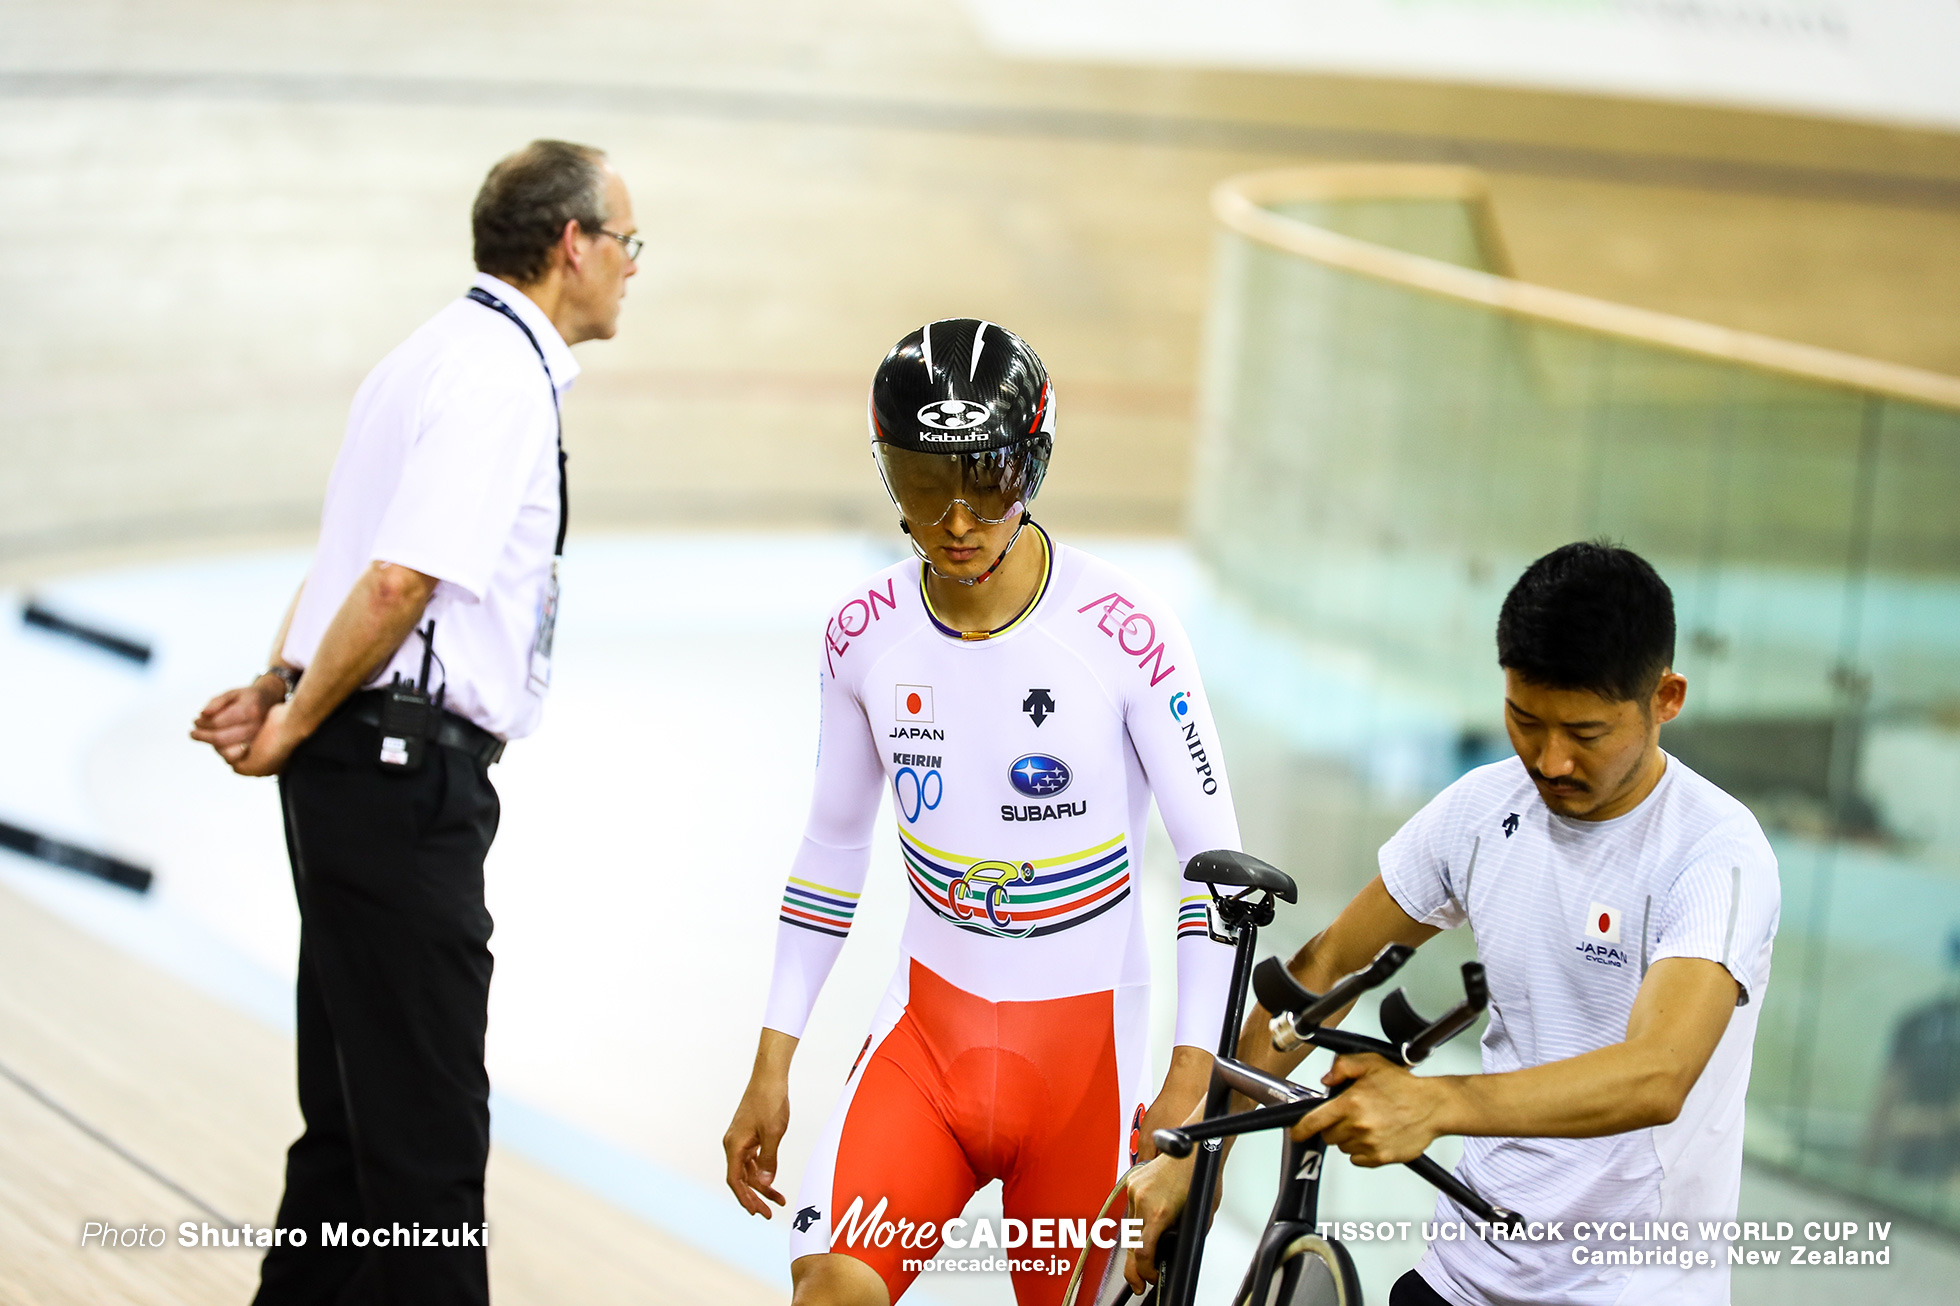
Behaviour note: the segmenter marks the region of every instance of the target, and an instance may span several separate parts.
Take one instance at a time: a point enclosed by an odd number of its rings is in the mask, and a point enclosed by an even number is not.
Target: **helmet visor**
[[[935,526],[945,522],[957,501],[978,521],[988,525],[1000,524],[1020,511],[1038,490],[1045,462],[1034,444],[962,453],[930,453],[903,449],[881,440],[874,444],[874,453],[887,489],[905,518],[916,525]]]

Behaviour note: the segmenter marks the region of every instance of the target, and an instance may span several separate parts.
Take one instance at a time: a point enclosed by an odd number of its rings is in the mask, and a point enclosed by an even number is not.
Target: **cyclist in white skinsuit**
[[[895,566],[850,590],[828,620],[820,653],[823,721],[811,820],[784,893],[764,1038],[797,1038],[843,943],[864,884],[880,795],[891,794],[910,899],[899,965],[800,1187],[791,1244],[798,1269],[832,1251],[869,1266],[895,1300],[913,1279],[902,1263],[934,1254],[915,1238],[876,1239],[877,1221],[942,1226],[988,1180],[1002,1179],[1007,1216],[1027,1220],[1090,1218],[1148,1136],[1148,965],[1137,883],[1149,800],[1154,793],[1180,862],[1205,849],[1238,846],[1238,826],[1191,648],[1171,610],[1115,567],[1054,541],[1024,514],[1040,478],[1012,455],[1027,443],[1045,448],[1053,428],[1053,394],[1031,350],[993,325],[957,319],[916,331],[888,357],[873,396],[873,431],[883,471],[924,559]],[[1207,895],[1200,889],[1179,904],[1177,1044],[1185,1076],[1159,1100],[1168,1124],[1201,1097],[1229,983],[1231,952],[1207,935]],[[998,526],[1007,541],[987,583],[1014,576],[1016,602],[999,623],[976,630],[940,609],[947,586],[930,532],[944,514]],[[1016,1272],[1022,1306],[1058,1301],[1067,1276]],[[775,1145],[739,1113],[730,1140]],[[940,453],[941,443],[991,443],[974,455]],[[747,1155],[731,1148],[731,1186]]]

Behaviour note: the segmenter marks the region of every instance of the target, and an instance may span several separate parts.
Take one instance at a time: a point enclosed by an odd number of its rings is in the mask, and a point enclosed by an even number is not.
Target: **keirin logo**
[[[939,770],[929,768],[922,773],[911,765],[899,767],[893,778],[895,798],[901,814],[908,824],[916,823],[924,811],[935,810],[942,800],[944,789],[943,775]]]

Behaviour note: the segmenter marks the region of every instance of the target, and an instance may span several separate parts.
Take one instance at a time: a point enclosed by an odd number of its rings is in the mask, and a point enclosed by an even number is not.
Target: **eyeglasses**
[[[984,525],[1000,525],[1025,508],[1038,490],[1046,468],[1045,458],[1022,446],[960,454],[927,453],[903,449],[882,440],[873,443],[874,457],[891,498],[908,520],[920,526],[938,526],[947,520],[955,503],[963,506],[972,518]]]
[[[588,233],[597,236],[606,236],[618,242],[624,250],[628,261],[636,261],[644,247],[644,240],[635,236],[622,235],[600,227]]]

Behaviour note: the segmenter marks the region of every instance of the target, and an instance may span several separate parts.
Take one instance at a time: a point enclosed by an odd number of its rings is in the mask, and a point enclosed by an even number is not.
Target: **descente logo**
[[[940,1224],[886,1219],[889,1198],[882,1198],[867,1214],[860,1194],[831,1229],[829,1245],[850,1247],[928,1250],[941,1245],[958,1250],[970,1248],[1012,1249],[1024,1246],[1039,1249],[1141,1247],[1143,1220],[1041,1218],[1034,1220],[955,1217]]]

